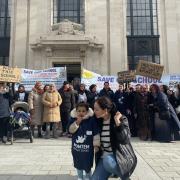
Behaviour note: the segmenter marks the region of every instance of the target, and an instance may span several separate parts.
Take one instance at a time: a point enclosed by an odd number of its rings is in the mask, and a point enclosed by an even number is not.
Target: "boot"
[[[56,138],[57,140],[58,137],[56,129],[57,131],[57,123],[53,123],[52,130],[53,134],[53,138]]]
[[[48,139],[50,138],[50,123],[47,123],[46,126],[46,131],[45,138]]]
[[[41,125],[38,125],[38,137],[41,138],[42,137],[41,130]]]

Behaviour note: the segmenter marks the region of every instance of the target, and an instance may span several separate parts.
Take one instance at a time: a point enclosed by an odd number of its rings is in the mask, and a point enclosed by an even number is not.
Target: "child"
[[[72,154],[74,163],[74,167],[77,169],[78,179],[79,180],[90,180],[91,176],[91,169],[93,165],[94,152],[94,148],[97,149],[100,147],[100,139],[98,127],[96,120],[93,117],[94,114],[91,108],[85,103],[81,102],[82,103],[78,103],[75,109],[71,111],[71,119],[69,127],[69,131],[72,135]],[[85,170],[85,178],[83,177],[83,173]]]

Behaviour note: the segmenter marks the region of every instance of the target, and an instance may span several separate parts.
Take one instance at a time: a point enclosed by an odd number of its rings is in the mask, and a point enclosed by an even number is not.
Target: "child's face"
[[[87,111],[85,107],[78,107],[77,110],[77,117],[84,117],[87,113]]]

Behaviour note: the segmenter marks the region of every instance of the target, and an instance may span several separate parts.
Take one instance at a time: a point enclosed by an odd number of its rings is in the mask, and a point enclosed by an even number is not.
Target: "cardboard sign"
[[[134,81],[136,77],[136,75],[135,71],[124,71],[116,73],[118,74],[118,79],[117,80],[119,83],[130,82]]]
[[[0,66],[0,81],[3,82],[20,82],[21,76],[21,70],[18,68],[13,68],[6,66]]]
[[[164,69],[164,66],[158,64],[152,63],[151,63],[144,61],[140,60],[138,65],[137,67],[136,74],[139,75],[152,78],[160,80]]]

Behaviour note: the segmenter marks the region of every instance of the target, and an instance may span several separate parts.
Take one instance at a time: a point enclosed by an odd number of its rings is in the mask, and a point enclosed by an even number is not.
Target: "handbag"
[[[171,116],[170,113],[170,111],[168,110],[164,111],[160,111],[159,114],[159,118],[162,120],[169,120]]]
[[[134,170],[137,164],[137,158],[132,147],[130,143],[125,145],[120,144],[118,149],[116,151],[116,159],[119,167],[120,173],[123,176],[120,178],[126,178],[130,177]]]

